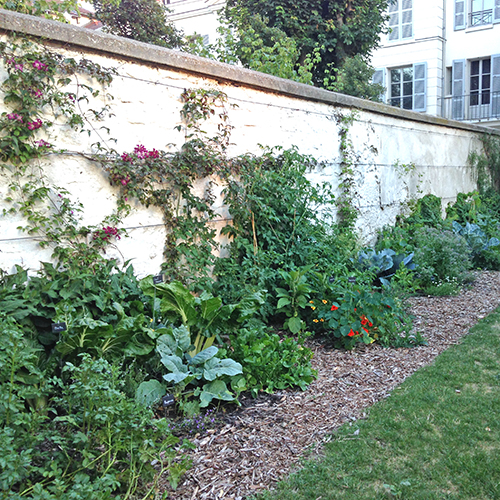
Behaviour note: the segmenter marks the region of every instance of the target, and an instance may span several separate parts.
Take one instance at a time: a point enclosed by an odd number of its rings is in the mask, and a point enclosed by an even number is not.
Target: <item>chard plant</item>
[[[263,299],[258,295],[254,295],[248,299],[237,304],[222,304],[222,300],[206,292],[197,297],[192,294],[187,287],[178,282],[154,284],[151,276],[141,280],[141,287],[145,294],[153,300],[153,305],[164,322],[168,322],[170,326],[161,328],[162,335],[156,340],[156,350],[164,367],[167,371],[163,378],[173,389],[182,406],[192,413],[198,413],[199,409],[207,406],[215,399],[227,401],[235,401],[239,393],[246,388],[242,374],[242,365],[232,359],[220,356],[219,348],[213,342],[222,343],[222,337],[234,332],[248,319],[254,314]],[[164,386],[148,382],[138,388],[140,394],[148,389],[152,392],[146,398],[153,400],[159,398],[164,390]],[[196,397],[196,403],[183,403],[191,397]],[[236,392],[231,394],[229,388]]]

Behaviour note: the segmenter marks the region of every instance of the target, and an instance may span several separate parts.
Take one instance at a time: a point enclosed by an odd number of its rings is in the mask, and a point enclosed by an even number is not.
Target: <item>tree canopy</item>
[[[365,78],[369,68],[367,61],[371,53],[379,44],[380,34],[386,32],[385,24],[387,17],[385,13],[390,0],[295,0],[228,0],[225,16],[240,33],[245,33],[249,28],[255,30],[265,47],[270,48],[276,44],[276,31],[281,32],[283,37],[293,41],[297,52],[295,68],[305,67],[312,71],[312,84],[327,88],[334,87],[340,76],[344,81],[342,91],[347,92],[345,81],[353,81],[353,70],[357,68],[359,78]],[[250,65],[253,57],[252,51],[247,49],[245,54],[245,35],[239,39],[238,53],[244,65]]]
[[[180,47],[182,43],[182,34],[167,19],[167,10],[155,0],[92,0],[95,10],[95,18],[102,22],[104,31],[115,35],[170,48]]]

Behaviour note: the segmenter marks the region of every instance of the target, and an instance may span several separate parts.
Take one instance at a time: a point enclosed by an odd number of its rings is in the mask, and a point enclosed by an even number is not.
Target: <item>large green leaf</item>
[[[183,324],[182,326],[170,330],[170,332],[166,333],[158,338],[156,349],[160,356],[176,355],[182,358],[184,354],[189,348],[191,343],[189,331]]]
[[[182,283],[175,281],[167,284],[163,283],[155,285],[152,280],[152,276],[149,276],[140,281],[141,288],[145,294],[151,297],[155,297],[160,299],[160,312],[171,320],[180,319],[184,325],[192,325],[196,320],[195,298],[187,288]]]
[[[214,346],[210,346],[197,354],[189,361],[190,364],[195,365],[199,365],[204,363],[211,359],[217,354],[218,350],[218,348]]]
[[[177,356],[172,355],[170,356],[165,356],[161,358],[161,362],[170,373],[163,375],[164,379],[169,382],[177,383],[181,382],[187,378],[190,374],[187,366],[183,363],[182,359]]]
[[[235,397],[228,389],[224,381],[220,380],[216,380],[204,385],[202,391],[200,395],[200,407],[207,407],[213,399],[217,399],[227,401],[233,401]]]
[[[216,316],[217,312],[222,305],[222,300],[218,297],[214,297],[209,294],[205,292],[196,300],[200,306],[202,318],[206,320],[206,321],[210,321]]]
[[[220,359],[214,357],[207,361],[204,366],[204,370],[203,374],[205,379],[209,381],[212,381],[221,376],[226,375],[231,376],[235,376],[243,373],[241,364],[231,359]]]
[[[297,316],[293,316],[295,317],[290,317],[288,320],[288,327],[290,331],[294,334],[298,333],[301,329],[302,325],[302,320]]]
[[[150,407],[154,404],[159,401],[166,392],[163,384],[157,380],[150,380],[141,383],[136,390],[135,399],[138,403],[148,407]]]

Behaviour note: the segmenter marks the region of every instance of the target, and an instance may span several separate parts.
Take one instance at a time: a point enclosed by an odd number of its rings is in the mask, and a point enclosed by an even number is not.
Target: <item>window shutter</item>
[[[413,30],[412,7],[412,0],[402,0],[402,10],[401,14],[402,18],[401,21],[401,31],[402,29],[401,37],[402,39],[413,38]]]
[[[389,4],[388,8],[389,16],[389,25],[390,31],[388,35],[388,40],[397,40],[400,38],[399,27],[399,0],[395,0]]]
[[[454,21],[454,29],[457,30],[465,29],[466,25],[465,0],[455,0]]]
[[[426,112],[426,83],[427,63],[413,64],[413,111]]]
[[[496,23],[500,22],[500,0],[495,0],[495,3],[493,11],[493,22]]]
[[[491,84],[491,118],[500,118],[500,54],[491,56],[491,75],[492,79]]]
[[[379,97],[381,102],[386,102],[386,85],[385,81],[386,71],[383,67],[382,69],[377,69],[375,70],[372,78],[372,83],[380,85],[384,87],[384,91],[381,93]]]
[[[455,60],[452,64],[452,119],[459,120],[464,120],[465,89],[465,60]]]

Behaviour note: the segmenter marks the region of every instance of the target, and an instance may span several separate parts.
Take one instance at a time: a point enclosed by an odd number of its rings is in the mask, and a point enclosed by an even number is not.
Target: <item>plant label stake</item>
[[[154,276],[153,277],[153,284],[155,285],[159,284],[163,282],[163,274],[159,274]],[[153,309],[153,323],[156,324],[156,312],[155,308],[156,298],[156,287],[154,290]]]
[[[51,329],[53,333],[59,333],[67,330],[67,326],[65,322],[59,322],[57,323],[52,323],[51,325]]]
[[[167,394],[162,397],[162,408],[163,406],[165,418],[167,418],[167,412],[169,407],[173,405],[174,405],[175,401],[174,396],[170,394]]]
[[[169,394],[167,394],[162,397],[162,404],[163,408],[166,408],[174,404],[175,403],[175,399],[173,395]]]
[[[159,284],[163,282],[163,276],[162,274],[158,274],[160,275],[153,276],[153,284]]]

